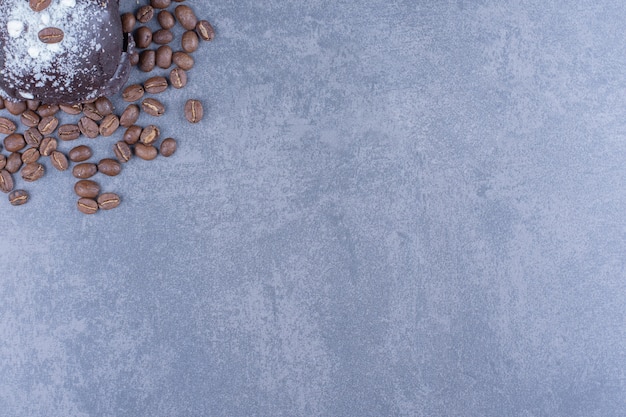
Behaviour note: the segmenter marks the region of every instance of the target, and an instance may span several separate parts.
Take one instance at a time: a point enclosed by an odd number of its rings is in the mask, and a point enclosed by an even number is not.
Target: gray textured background
[[[626,416],[626,265],[624,257],[626,230],[626,7],[618,0],[583,7],[567,1],[398,1],[391,0],[191,1],[200,15],[215,23],[217,39],[198,53],[187,91],[169,93],[165,135],[180,138],[179,152],[173,158],[129,163],[120,178],[98,178],[105,189],[119,192],[125,201],[117,210],[88,217],[76,212],[71,177],[54,172],[30,187],[32,202],[17,209],[0,199],[0,416],[107,416]],[[188,97],[203,98],[207,115],[200,125],[185,124],[179,108]],[[100,138],[99,151],[107,155],[110,143]]]

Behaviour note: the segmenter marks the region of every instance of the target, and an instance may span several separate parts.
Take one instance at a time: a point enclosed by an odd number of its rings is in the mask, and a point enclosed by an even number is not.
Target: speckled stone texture
[[[9,417],[138,416],[311,416],[606,417],[626,414],[626,8],[621,1],[600,0],[592,5],[562,1],[412,1],[392,0],[186,1],[216,26],[216,40],[197,54],[188,89],[168,93],[168,124],[162,124],[163,135],[179,138],[179,151],[172,158],[129,162],[120,178],[97,178],[106,190],[121,193],[124,202],[117,210],[86,217],[75,210],[71,176],[53,172],[29,187],[33,200],[17,209],[0,199],[0,415]],[[182,107],[187,98],[203,99],[205,119],[195,126],[184,122]]]

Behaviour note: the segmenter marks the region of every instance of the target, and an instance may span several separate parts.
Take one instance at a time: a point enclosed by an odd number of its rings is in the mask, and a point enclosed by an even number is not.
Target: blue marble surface
[[[625,5],[619,0],[601,0],[592,5],[560,1],[411,1],[396,0],[188,1],[199,15],[213,22],[217,33],[214,43],[201,45],[187,90],[167,92],[168,114],[161,123],[163,135],[179,138],[179,150],[172,158],[130,162],[118,178],[98,178],[105,189],[118,192],[124,200],[119,209],[89,217],[76,212],[72,176],[53,172],[28,188],[33,200],[17,209],[0,199],[0,417],[138,416],[425,416],[606,417],[626,415],[626,78]],[[184,122],[181,109],[186,98],[202,98],[206,116],[197,126]],[[91,142],[100,156],[110,156],[110,141]]]

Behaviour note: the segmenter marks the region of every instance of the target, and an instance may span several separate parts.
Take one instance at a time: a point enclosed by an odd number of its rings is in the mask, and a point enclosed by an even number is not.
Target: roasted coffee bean
[[[39,150],[41,155],[44,156],[50,156],[52,152],[53,151],[57,149],[57,144],[58,144],[56,139],[52,137],[47,137],[43,138],[40,144]]]
[[[154,125],[150,125],[145,127],[142,132],[140,136],[140,142],[146,145],[152,144],[158,139],[160,135],[160,131],[158,127]]]
[[[190,70],[194,64],[194,59],[190,55],[182,51],[178,51],[173,53],[172,58],[173,63],[182,69],[186,71]]]
[[[195,31],[187,31],[182,35],[181,46],[185,52],[192,53],[196,51],[199,45],[199,41],[198,36]]]
[[[187,30],[193,30],[197,23],[197,19],[194,12],[189,6],[184,5],[180,5],[175,8],[174,14],[179,23]]]
[[[136,66],[138,64],[139,60],[139,55],[138,51],[135,50],[130,54],[129,61],[132,66]]]
[[[138,84],[134,84],[127,87],[123,90],[122,95],[123,100],[129,102],[133,102],[138,100],[142,98],[144,94],[144,88]]]
[[[25,147],[26,147],[26,142],[23,135],[16,133],[12,133],[4,138],[4,147],[7,151],[11,152],[15,152],[19,151]]]
[[[49,116],[42,118],[39,124],[38,125],[38,129],[44,136],[50,134],[55,131],[59,123],[58,119],[56,117],[52,116]]]
[[[168,157],[174,154],[177,148],[177,143],[175,139],[171,138],[166,138],[161,142],[159,150],[159,153],[165,157]]]
[[[33,111],[37,111],[37,110],[41,104],[42,103],[38,100],[32,99],[28,99],[30,100],[26,100],[27,108],[28,109]]]
[[[170,73],[170,84],[175,88],[179,89],[184,87],[187,83],[187,75],[185,71],[180,68],[176,67]]]
[[[8,170],[0,170],[0,191],[6,193],[8,193],[12,191],[14,187],[14,182],[13,178],[11,174]]]
[[[203,115],[203,109],[202,105],[200,101],[193,99],[189,99],[185,104],[184,109],[184,113],[187,120],[192,123],[198,123],[202,119]]]
[[[51,0],[29,0],[29,5],[32,10],[36,12],[39,12],[45,9],[51,4]]]
[[[113,148],[115,155],[119,161],[123,163],[127,162],[131,159],[132,155],[132,151],[127,143],[123,141],[119,141],[114,144]]]
[[[46,27],[38,32],[38,37],[40,41],[47,44],[51,44],[58,43],[62,41],[64,37],[64,33],[61,29],[53,27]]]
[[[98,210],[98,203],[94,200],[90,198],[85,198],[83,197],[78,200],[77,205],[78,210],[85,214],[93,214],[97,212]]]
[[[125,13],[121,15],[122,27],[124,33],[131,33],[134,29],[135,23],[136,25],[136,20],[135,16],[131,13]]]
[[[19,171],[20,168],[22,167],[23,163],[21,156],[22,154],[19,152],[12,152],[7,158],[6,166],[5,169],[9,172],[13,174]]]
[[[211,41],[213,40],[215,35],[214,30],[212,26],[208,21],[204,20],[199,20],[196,26],[196,32],[198,33],[199,37],[205,41]]]
[[[54,167],[58,170],[60,171],[64,171],[68,169],[69,165],[68,159],[67,158],[62,152],[58,151],[53,151],[50,157],[51,162]]]
[[[74,186],[74,190],[77,195],[81,197],[90,198],[96,198],[100,192],[100,186],[95,182],[91,180],[78,180]]]
[[[29,195],[27,191],[23,190],[13,190],[9,195],[9,201],[11,205],[15,206],[19,206],[25,204],[28,200],[29,199]]]
[[[173,39],[174,37],[173,33],[169,30],[165,29],[160,29],[153,33],[152,37],[152,41],[157,44],[162,45],[170,43]]]
[[[26,109],[27,111],[27,105],[25,101],[18,101],[14,102],[9,100],[4,100],[4,103],[7,110],[13,115],[17,116],[24,112]]]
[[[156,64],[156,52],[153,50],[145,50],[140,53],[138,67],[141,71],[145,72],[149,72],[153,70]]]
[[[64,112],[71,115],[77,115],[81,113],[82,111],[82,104],[78,103],[74,104],[63,104],[59,105],[60,109]]]
[[[96,138],[99,134],[99,128],[96,122],[87,116],[83,116],[78,123],[78,127],[81,133],[85,136],[89,138]]]
[[[154,10],[150,5],[146,5],[139,8],[136,14],[136,19],[141,23],[146,23],[152,19],[154,15]]]
[[[120,117],[119,122],[120,126],[128,127],[134,124],[137,120],[140,114],[140,111],[138,106],[134,104],[129,104],[126,108]]]
[[[42,104],[37,108],[37,112],[42,118],[55,115],[59,110],[59,106],[55,104]]]
[[[33,162],[37,162],[40,157],[40,151],[36,148],[32,148],[32,147],[27,149],[22,153],[21,157],[24,164],[32,163]]]
[[[156,76],[150,78],[144,82],[144,90],[149,93],[153,94],[157,94],[162,92],[166,90],[168,86],[168,82],[166,78],[161,76]]]
[[[139,140],[142,130],[141,126],[133,125],[129,127],[128,127],[123,136],[123,140],[128,144],[135,144]]]
[[[135,146],[135,155],[140,158],[144,160],[152,160],[156,158],[158,151],[156,147],[152,145],[146,145],[142,143],[136,143]]]
[[[5,109],[5,101],[1,96],[0,99],[0,109]]]
[[[6,134],[6,135],[14,133],[16,129],[16,124],[12,121],[4,117],[0,117],[0,133],[2,134]]]
[[[74,166],[72,172],[73,176],[80,179],[85,179],[91,177],[97,173],[97,168],[96,164],[92,163],[83,162]]]
[[[41,178],[45,174],[45,169],[43,165],[39,163],[35,162],[33,163],[25,164],[23,168],[22,168],[20,172],[21,176],[25,181],[29,182],[33,182]]]
[[[5,168],[7,163],[7,159],[5,155],[4,154],[0,154],[0,170]]]
[[[175,19],[173,15],[168,11],[167,10],[163,10],[158,13],[157,18],[158,21],[160,25],[163,29],[170,29],[174,27],[175,23]]]
[[[34,147],[39,147],[43,138],[43,136],[36,127],[31,127],[25,131],[24,136],[26,142],[29,146]]]
[[[173,52],[171,47],[168,45],[162,45],[156,49],[155,60],[156,65],[160,68],[166,69],[170,67],[172,63],[172,56]]]
[[[82,162],[88,160],[93,154],[91,148],[85,145],[80,145],[73,148],[69,151],[69,159],[74,162]]]
[[[117,194],[113,193],[104,193],[98,196],[97,201],[99,208],[103,210],[107,210],[115,208],[119,206],[120,202],[120,198]]]
[[[138,48],[146,48],[152,43],[153,37],[153,33],[149,28],[145,26],[140,26],[134,33],[134,37],[135,43]]]
[[[165,108],[163,104],[159,101],[152,98],[148,98],[142,101],[142,110],[146,113],[152,116],[158,117],[162,116],[165,112]]]
[[[94,103],[97,110],[102,116],[106,116],[113,113],[114,107],[111,101],[111,100],[106,97],[99,97]]]
[[[151,6],[156,9],[164,9],[170,6],[171,2],[171,0],[151,0],[150,3]]]
[[[112,135],[116,131],[119,126],[119,121],[118,117],[114,114],[108,114],[102,121],[99,128],[99,132],[101,136],[107,137]]]
[[[95,105],[95,103],[87,103],[83,105],[83,114],[89,118],[95,121],[99,121],[103,119],[104,116],[99,112]]]
[[[58,135],[61,140],[66,141],[74,140],[78,138],[81,134],[80,130],[78,126],[74,124],[64,124],[59,127],[58,131]]]
[[[41,119],[39,115],[32,110],[28,109],[22,113],[20,117],[20,120],[23,125],[30,127],[34,127],[38,125]]]
[[[121,164],[116,160],[107,158],[100,160],[97,166],[99,172],[103,173],[104,175],[111,176],[117,176],[121,171]]]

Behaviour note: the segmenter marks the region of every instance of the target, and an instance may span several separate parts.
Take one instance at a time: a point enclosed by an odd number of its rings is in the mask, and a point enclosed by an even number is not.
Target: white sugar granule
[[[16,20],[12,20],[8,22],[7,23],[7,29],[9,36],[14,38],[20,36],[24,29],[24,23],[21,21]]]

